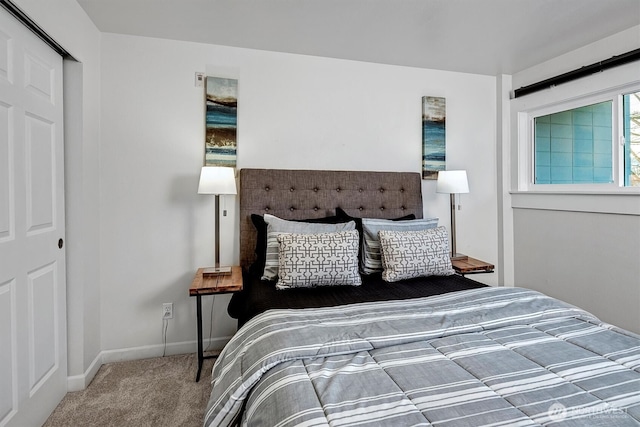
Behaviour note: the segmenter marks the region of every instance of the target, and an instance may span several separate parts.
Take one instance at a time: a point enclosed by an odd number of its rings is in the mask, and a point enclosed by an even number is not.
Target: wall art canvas
[[[423,149],[422,172],[423,179],[437,179],[438,171],[445,170],[445,162],[446,142],[445,135],[446,105],[445,98],[439,97],[424,96],[422,99],[422,145]]]
[[[205,166],[223,166],[236,167],[237,135],[237,95],[238,81],[234,79],[211,77],[207,76],[206,81],[206,126],[205,159]]]

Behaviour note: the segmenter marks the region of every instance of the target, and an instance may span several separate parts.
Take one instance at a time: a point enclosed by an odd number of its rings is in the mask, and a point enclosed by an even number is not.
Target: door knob
[[[63,239],[61,237],[58,241],[58,248],[62,249],[61,248],[63,247],[64,243]]]

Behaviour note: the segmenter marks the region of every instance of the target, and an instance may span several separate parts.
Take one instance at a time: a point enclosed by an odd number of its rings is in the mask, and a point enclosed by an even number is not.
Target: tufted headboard
[[[284,219],[299,219],[316,218],[335,215],[335,210],[338,206],[353,217],[384,218],[394,218],[412,214],[419,218],[423,217],[421,186],[421,177],[419,173],[405,172],[335,171],[309,170],[240,169],[240,262],[243,267],[248,267],[255,259],[256,232],[251,220],[251,215],[268,213]]]

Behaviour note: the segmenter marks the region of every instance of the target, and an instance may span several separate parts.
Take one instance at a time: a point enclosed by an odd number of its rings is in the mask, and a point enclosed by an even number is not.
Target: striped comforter
[[[548,425],[577,426],[599,425],[640,426],[640,337],[604,323],[582,310],[534,291],[518,288],[483,288],[412,300],[355,304],[338,307],[296,310],[270,310],[249,321],[226,346],[213,369],[213,389],[205,416],[205,426],[243,424],[251,426],[341,426],[345,425],[428,426],[525,426]]]

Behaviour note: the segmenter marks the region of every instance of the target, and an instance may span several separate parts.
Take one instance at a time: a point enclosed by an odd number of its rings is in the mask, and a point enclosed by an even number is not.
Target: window
[[[612,101],[604,102],[542,116],[535,118],[535,184],[613,183],[612,162]]]
[[[624,168],[624,186],[640,187],[640,92],[623,95],[623,113],[624,135],[625,146],[624,151],[624,157],[625,161]]]
[[[539,115],[532,115],[533,141],[533,184],[538,185],[554,184],[575,185],[591,184],[598,185],[640,187],[640,92],[631,92],[611,96],[597,102],[584,102],[570,109],[556,109],[556,111],[546,111]]]

